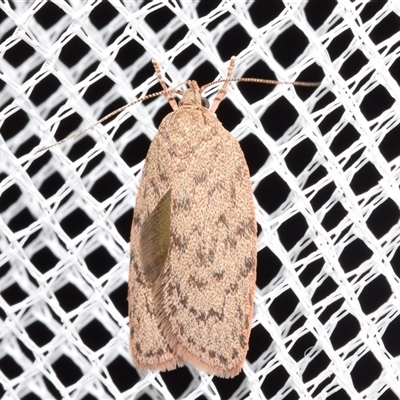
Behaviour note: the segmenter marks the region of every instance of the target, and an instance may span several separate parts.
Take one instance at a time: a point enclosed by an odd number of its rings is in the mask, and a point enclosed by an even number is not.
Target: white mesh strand
[[[116,398],[161,399],[183,398],[282,399],[308,398],[327,399],[399,399],[400,269],[400,201],[399,84],[400,10],[396,0],[370,3],[365,1],[312,2],[174,1],[112,1],[2,2],[0,24],[0,118],[1,128],[0,149],[0,308],[0,392],[3,399],[37,398],[106,399]],[[225,76],[230,55],[238,56],[234,76],[323,81],[318,89],[296,89],[288,84],[271,87],[251,84],[230,84],[229,93],[217,111],[220,120],[241,143],[249,163],[257,206],[257,220],[260,228],[257,288],[250,351],[242,374],[229,381],[209,377],[190,367],[160,374],[137,371],[131,362],[128,346],[127,292],[129,233],[135,194],[148,145],[169,106],[163,97],[136,105],[83,136],[37,155],[36,150],[91,124],[115,108],[159,88],[149,60],[157,58],[168,83],[174,86],[187,79],[197,79],[202,84]]]

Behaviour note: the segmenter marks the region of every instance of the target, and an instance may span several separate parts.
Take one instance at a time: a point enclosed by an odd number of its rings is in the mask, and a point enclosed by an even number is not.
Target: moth
[[[164,82],[157,64],[153,61],[158,78],[173,111],[164,118],[148,150],[137,196],[131,230],[129,286],[128,292],[130,337],[130,349],[135,365],[141,369],[159,371],[170,370],[187,363],[207,373],[226,378],[235,377],[241,370],[247,354],[252,319],[256,272],[257,234],[254,203],[248,166],[238,142],[218,121],[215,111],[226,93],[235,62],[232,56],[227,76],[210,109],[201,95],[205,87],[199,88],[196,81],[188,81],[188,90],[180,93],[182,97],[178,105]]]
[[[186,92],[167,88],[156,61],[152,62],[163,90],[132,102],[110,113],[92,125],[54,144],[41,148],[37,152],[46,150],[84,133],[135,103],[164,94],[173,110],[164,118],[148,151],[136,200],[131,230],[128,293],[130,340],[130,350],[135,365],[140,369],[156,371],[170,370],[188,363],[207,373],[229,379],[240,373],[247,354],[252,317],[255,287],[257,235],[254,203],[249,172],[243,153],[237,141],[218,121],[215,112],[226,94],[229,82],[237,81],[269,84],[290,83],[294,85],[313,87],[320,84],[312,82],[283,82],[254,78],[231,78],[236,59],[232,56],[226,78],[199,87],[196,81],[188,81]],[[207,99],[200,96],[207,87],[222,82],[222,86],[209,110]],[[178,105],[171,93],[182,95]]]

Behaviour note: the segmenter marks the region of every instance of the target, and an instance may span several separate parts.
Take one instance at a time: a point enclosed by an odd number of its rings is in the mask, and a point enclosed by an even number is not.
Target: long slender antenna
[[[35,152],[38,153],[47,150],[63,143],[69,140],[77,137],[83,134],[117,114],[118,114],[134,104],[162,95],[166,95],[166,92],[172,92],[177,89],[168,89],[150,94],[149,94],[141,98],[131,102],[115,110],[103,117],[99,120],[93,124],[79,131],[74,133],[67,137],[55,143],[48,146],[43,147]]]
[[[177,110],[178,106],[172,94],[173,93],[181,94],[183,92],[177,89],[189,81],[184,82],[175,88],[168,88],[162,76],[159,65],[156,60],[152,60],[153,65],[160,84],[162,86],[163,90],[145,96],[129,103],[113,111],[102,118],[95,123],[51,145],[40,148],[35,154],[45,151],[83,134],[117,114],[118,114],[134,104],[162,95],[166,97],[173,110]],[[229,82],[243,82],[265,84],[273,85],[282,84],[291,84],[296,86],[311,87],[315,87],[319,86],[320,82],[304,82],[300,81],[290,82],[283,82],[275,80],[271,80],[258,78],[231,78],[236,60],[234,55],[231,59],[226,78],[217,80],[203,85],[200,89],[200,94],[207,88],[216,84],[223,83],[223,85],[218,92],[211,107],[210,111],[214,113],[222,100],[226,95]]]

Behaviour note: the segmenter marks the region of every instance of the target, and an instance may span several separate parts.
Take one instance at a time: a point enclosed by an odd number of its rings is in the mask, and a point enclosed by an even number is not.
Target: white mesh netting
[[[398,1],[369,2],[358,0],[308,2],[296,1],[115,1],[2,2],[0,6],[0,130],[0,292],[0,397],[7,399],[109,399],[113,398],[162,399],[245,399],[400,399],[400,223],[400,128],[399,99],[400,9]],[[228,95],[217,111],[220,121],[240,141],[250,168],[256,201],[259,229],[257,285],[250,349],[243,372],[232,380],[214,379],[187,367],[160,374],[137,371],[132,364],[128,348],[127,290],[129,234],[135,195],[147,149],[161,119],[171,110],[164,97],[138,104],[83,136],[39,154],[35,150],[88,126],[113,109],[159,88],[150,60],[157,58],[168,83],[173,86],[189,78],[203,84],[225,75],[230,56],[238,58],[234,76],[320,81],[318,89],[231,83]]]

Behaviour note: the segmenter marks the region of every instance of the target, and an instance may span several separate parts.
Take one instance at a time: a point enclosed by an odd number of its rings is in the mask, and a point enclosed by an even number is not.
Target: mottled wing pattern
[[[163,211],[157,212],[164,207],[163,200],[172,189],[177,176],[185,170],[188,155],[193,153],[193,149],[198,147],[207,128],[203,129],[204,120],[193,120],[190,111],[181,108],[166,116],[162,122],[156,135],[149,148],[145,163],[137,196],[131,231],[131,255],[128,292],[128,297],[130,328],[130,346],[132,357],[136,366],[142,369],[159,370],[170,370],[183,363],[171,349],[160,329],[160,321],[156,316],[156,311],[154,303],[154,296],[157,278],[166,265],[160,265],[160,261],[163,257],[164,249],[153,246],[156,241],[163,242],[163,235],[156,227],[158,218],[165,216]],[[176,135],[168,136],[168,132],[174,129],[174,123],[185,127],[182,138]],[[143,238],[144,231],[151,231],[151,227],[155,227],[152,232],[156,237]],[[166,222],[161,220],[158,225],[164,226]],[[182,118],[187,122],[182,124]],[[166,217],[171,219],[171,214]]]
[[[173,369],[180,364],[160,330],[154,307],[154,281],[157,277],[157,271],[154,271],[154,276],[146,278],[141,252],[141,230],[159,204],[163,197],[170,189],[173,179],[173,171],[168,168],[168,163],[161,166],[158,163],[159,156],[166,158],[163,152],[167,152],[167,144],[164,138],[158,133],[151,144],[148,153],[142,175],[141,184],[137,195],[131,231],[131,246],[128,297],[130,328],[130,347],[133,360],[138,368],[163,371]],[[159,258],[160,252],[155,252],[153,259]],[[156,260],[156,264],[160,261]]]
[[[138,367],[157,370],[171,369],[182,362],[187,362],[206,372],[223,377],[232,377],[240,372],[246,356],[252,316],[256,266],[256,225],[249,171],[239,144],[222,126],[213,113],[201,107],[182,107],[165,117],[149,150],[137,198],[131,237],[131,253],[130,289],[131,349],[134,360]],[[170,228],[169,249],[165,248],[165,234],[158,235],[158,226]],[[151,263],[155,270],[149,271]]]
[[[156,306],[163,333],[172,349],[184,360],[209,373],[224,377],[231,377],[240,372],[246,356],[252,316],[256,266],[256,226],[251,186],[248,168],[238,142],[225,130],[215,116],[207,111],[197,111],[199,118],[203,118],[207,131],[201,135],[202,141],[186,159],[185,168],[174,177],[171,196],[171,239],[169,253],[156,290]],[[170,135],[185,136],[175,130]]]

